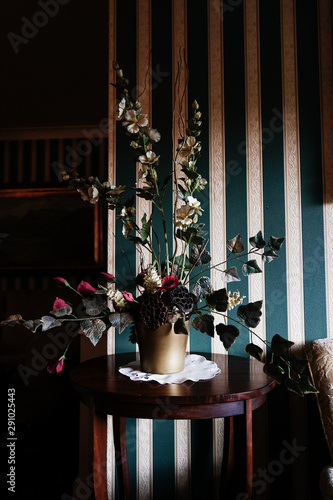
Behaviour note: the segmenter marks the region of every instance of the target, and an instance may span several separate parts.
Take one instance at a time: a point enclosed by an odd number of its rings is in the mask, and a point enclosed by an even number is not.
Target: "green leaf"
[[[187,330],[185,321],[183,317],[180,317],[176,322],[174,325],[174,330],[176,334],[180,333],[188,335],[188,330]]]
[[[223,323],[219,323],[221,324],[216,325],[216,331],[219,337],[223,344],[224,348],[228,351],[235,341],[239,334],[240,333],[237,327],[233,325],[226,325]]]
[[[270,348],[272,352],[276,355],[280,357],[283,354],[291,347],[295,344],[295,343],[285,339],[278,334],[275,334],[272,339]]]
[[[146,214],[145,212],[141,220],[142,227],[141,228],[139,231],[141,237],[143,241],[146,241],[150,234],[151,225],[151,221],[147,221]]]
[[[91,320],[84,320],[80,322],[80,328],[81,330],[84,334],[91,342],[95,347],[96,345],[102,336],[102,335],[107,329],[107,328],[104,322],[100,319],[95,319]]]
[[[176,236],[180,239],[188,243],[190,242],[193,244],[201,245],[204,241],[203,237],[199,235],[200,233],[196,227],[191,227],[184,230],[177,229]]]
[[[263,350],[258,346],[252,343],[250,343],[245,346],[245,352],[259,361],[262,362],[262,360]]]
[[[180,255],[175,258],[175,262],[176,266],[181,267],[183,262],[184,256],[185,255]],[[184,269],[186,270],[190,270],[192,267],[192,266],[187,256],[185,256],[185,265]]]
[[[265,247],[266,245],[266,243],[262,235],[262,231],[260,231],[254,236],[249,238],[249,241],[252,247],[259,249],[261,249]]]
[[[242,272],[244,276],[248,276],[251,274],[260,273],[262,272],[258,265],[256,260],[254,259],[252,260],[250,260],[244,264],[243,264],[242,268]]]
[[[296,373],[300,375],[304,372],[304,369],[308,366],[308,362],[306,359],[302,359],[293,354],[291,354],[290,359],[289,359],[292,370]]]
[[[240,319],[244,321],[247,326],[251,328],[255,328],[259,324],[261,315],[262,315],[261,309],[263,301],[257,301],[253,303],[251,302],[245,305],[240,305],[237,310],[237,314]]]
[[[208,306],[214,309],[219,312],[224,312],[227,310],[228,306],[228,297],[227,293],[226,288],[223,288],[208,294],[205,297],[206,302]]]
[[[241,239],[241,235],[239,234],[233,238],[231,239],[226,242],[227,247],[232,253],[239,254],[243,252],[244,251],[244,247]]]
[[[270,262],[279,257],[273,250],[266,250],[262,255],[262,259],[265,264]]]
[[[62,323],[58,320],[53,317],[49,316],[45,315],[47,316],[42,316],[41,320],[42,324],[42,330],[43,332],[59,326],[61,326]]]
[[[268,244],[272,250],[274,250],[279,251],[285,239],[285,237],[281,237],[277,238],[272,236],[270,236],[268,242]]]
[[[144,189],[140,188],[137,188],[135,189],[138,197],[145,199],[150,201],[154,199],[155,193],[149,190]]]
[[[210,337],[214,337],[214,318],[212,315],[205,313],[194,318],[191,323],[193,327],[194,328],[202,333],[207,333]]]
[[[133,321],[133,317],[130,313],[126,312],[114,312],[109,315],[109,319],[111,326],[115,327],[119,334],[121,334],[129,324]]]
[[[284,371],[282,367],[274,363],[266,363],[263,368],[264,373],[273,378],[277,381],[278,384],[282,384],[281,383],[283,379]]]
[[[237,281],[241,281],[241,279],[239,277],[237,269],[235,266],[231,266],[231,267],[224,271],[222,271],[222,279],[224,283],[232,282]]]

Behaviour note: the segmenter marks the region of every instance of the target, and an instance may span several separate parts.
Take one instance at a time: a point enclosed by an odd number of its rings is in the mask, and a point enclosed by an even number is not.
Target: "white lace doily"
[[[207,360],[204,356],[192,354],[185,356],[185,366],[183,371],[177,373],[165,375],[148,373],[140,371],[140,360],[133,361],[119,368],[120,373],[127,376],[132,380],[137,381],[156,381],[161,384],[180,384],[188,380],[196,382],[200,380],[206,380],[211,379],[220,374],[221,372],[215,362]]]

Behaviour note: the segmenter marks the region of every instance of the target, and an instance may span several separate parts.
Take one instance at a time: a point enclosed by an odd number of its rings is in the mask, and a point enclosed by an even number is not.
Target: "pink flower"
[[[91,286],[88,282],[82,281],[81,282],[77,288],[77,292],[83,296],[88,296],[96,292],[96,289]]]
[[[132,293],[124,291],[123,293],[122,291],[122,294],[126,301],[131,302],[135,301],[134,300]]]
[[[138,274],[135,280],[135,281],[138,286],[142,286],[143,288],[144,284],[144,280],[145,274],[146,273],[142,272]]]
[[[114,281],[115,279],[115,277],[111,274],[103,272],[101,272],[102,276],[103,274],[107,282]]]
[[[167,292],[177,287],[178,285],[178,279],[177,277],[173,275],[170,275],[163,278],[162,279],[162,285],[160,289],[163,292]]]
[[[70,305],[63,300],[63,299],[56,297],[56,299],[53,304],[53,310],[55,310],[63,308]]]
[[[58,361],[48,366],[47,369],[48,373],[53,374],[60,374],[63,370],[64,372],[65,365],[64,367],[65,359],[66,359],[63,355]]]
[[[56,282],[59,287],[70,287],[69,283],[64,278],[58,277],[54,277],[56,278],[53,278]]]

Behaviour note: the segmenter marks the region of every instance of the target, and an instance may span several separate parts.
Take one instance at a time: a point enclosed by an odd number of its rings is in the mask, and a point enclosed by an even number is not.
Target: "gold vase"
[[[142,322],[137,322],[136,325],[137,338],[139,347],[141,371],[149,373],[164,374],[170,374],[179,372],[184,369],[186,350],[188,339],[188,335],[180,333],[175,333],[173,324],[167,323],[155,330],[151,330],[145,326]]]

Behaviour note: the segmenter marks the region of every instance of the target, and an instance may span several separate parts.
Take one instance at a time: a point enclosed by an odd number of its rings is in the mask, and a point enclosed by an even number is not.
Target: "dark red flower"
[[[48,373],[53,374],[59,374],[64,370],[65,366],[64,367],[65,359],[67,359],[63,356],[56,362],[48,366],[47,369]]]
[[[138,274],[135,280],[135,281],[138,286],[142,286],[142,287],[144,286],[144,282],[145,274],[146,273],[142,272]]]
[[[53,310],[55,310],[63,308],[70,305],[63,300],[63,299],[56,297],[56,299],[53,304]]]
[[[96,292],[96,289],[91,286],[88,282],[82,281],[81,282],[77,288],[77,292],[83,296],[88,296]]]
[[[162,279],[162,285],[160,289],[163,292],[167,292],[177,287],[178,285],[178,277],[174,275],[170,275],[163,278]]]
[[[53,278],[56,282],[59,287],[70,287],[69,283],[64,278],[60,277],[57,277]]]
[[[115,277],[111,274],[105,272],[101,272],[101,273],[105,278],[107,282],[113,281],[112,282],[115,280]]]

